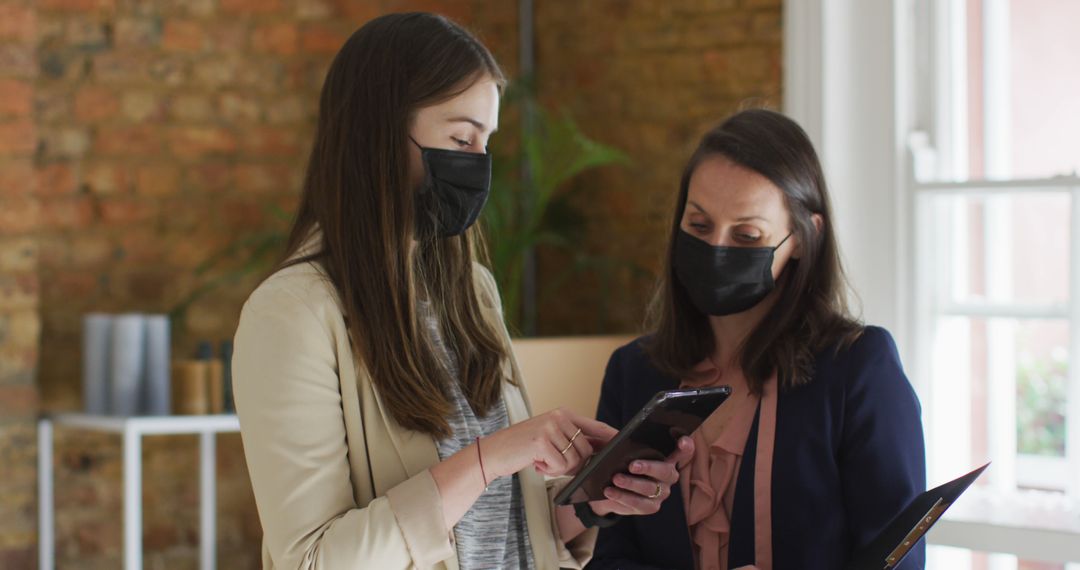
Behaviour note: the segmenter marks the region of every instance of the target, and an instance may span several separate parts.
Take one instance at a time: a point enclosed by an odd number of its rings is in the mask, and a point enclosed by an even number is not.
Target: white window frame
[[[957,257],[967,253],[962,237],[963,221],[945,211],[934,211],[933,199],[943,196],[1011,197],[1029,194],[1068,193],[1070,197],[1070,298],[1080,299],[1076,285],[1080,279],[1080,231],[1075,231],[1080,225],[1080,177],[1062,177],[1036,180],[941,182],[915,182],[912,186],[917,204],[916,224],[923,227],[918,236],[916,278],[931,284],[920,289],[920,315],[927,321],[918,328],[929,332],[918,349],[918,358],[937,364],[930,367],[940,373],[948,360],[954,360],[959,350],[942,351],[940,320],[950,317],[1063,320],[1069,323],[1069,362],[1066,418],[1080,417],[1080,362],[1080,303],[1057,303],[1035,304],[987,302],[955,302],[947,277]],[[987,391],[989,414],[994,420],[989,427],[989,456],[995,463],[993,486],[1004,494],[1015,491],[1017,486],[1058,489],[1075,498],[1080,496],[1080,451],[1077,447],[1077,422],[1067,422],[1065,458],[1047,458],[1016,453],[1016,388],[1009,327],[1003,324],[996,332],[1000,350],[991,349],[990,385]],[[930,384],[929,443],[933,473],[952,473],[965,467],[970,456],[969,409],[970,387],[956,380],[968,376],[959,369],[946,383],[939,380]],[[1008,241],[1004,224],[995,224],[992,213],[988,218],[986,235],[1004,244]],[[935,228],[951,228],[952,237],[935,234]],[[946,425],[961,427],[948,433],[942,428]],[[953,444],[944,444],[945,439],[953,439]],[[995,331],[990,331],[993,344]]]
[[[863,318],[893,331],[907,372],[922,400],[928,440],[939,436],[932,427],[935,404],[929,381],[933,326],[927,314],[930,284],[916,280],[917,248],[926,235],[917,231],[914,220],[926,218],[915,210],[927,204],[919,195],[958,189],[915,188],[915,182],[938,174],[934,161],[966,165],[966,158],[947,155],[967,151],[962,141],[949,141],[949,132],[966,132],[966,115],[951,115],[931,102],[937,101],[937,89],[961,99],[967,96],[947,85],[948,75],[938,63],[942,57],[964,58],[962,39],[951,38],[952,46],[932,44],[949,36],[931,31],[948,23],[949,2],[933,0],[931,10],[920,0],[855,1],[851,0],[793,0],[784,2],[784,110],[807,130],[825,167],[834,206],[834,224],[849,277],[860,295]],[[1068,562],[1067,570],[1080,570],[1079,525],[1080,501],[1062,505],[1053,497],[979,497],[972,489],[927,536],[932,548],[929,568],[965,568],[970,562],[963,549],[995,553],[991,558],[992,568],[1016,568],[1016,558]],[[1071,283],[1080,283],[1080,247],[1071,247]],[[1072,334],[1070,352],[1080,361],[1079,335]],[[1080,400],[1074,375],[1069,401]],[[1078,323],[1077,302],[1069,307],[1071,320]],[[1079,439],[1071,426],[1068,440],[1075,446]],[[1074,220],[1080,201],[1072,200]],[[924,88],[916,92],[907,87],[916,83]],[[950,120],[958,124],[952,129],[944,128]]]
[[[996,180],[947,181],[966,178],[967,150],[967,96],[966,75],[967,71],[965,0],[912,0],[909,15],[915,19],[912,31],[916,51],[911,61],[934,69],[920,77],[913,76],[912,125],[923,131],[909,134],[909,191],[914,203],[913,236],[917,241],[914,268],[916,316],[914,326],[921,334],[914,353],[922,372],[941,371],[942,360],[935,360],[940,319],[947,317],[1031,319],[1060,319],[1068,322],[1070,338],[1066,418],[1080,418],[1080,229],[1080,179],[1074,175],[1040,179],[1009,179],[1008,147],[1001,144],[988,144],[984,154],[988,177]],[[1070,299],[1077,302],[1051,304],[989,303],[956,303],[946,289],[950,255],[963,255],[965,248],[947,236],[934,236],[934,228],[955,227],[957,220],[932,219],[934,197],[948,195],[979,196],[988,199],[987,236],[996,255],[988,259],[990,272],[1002,278],[989,280],[988,286],[1008,286],[1009,267],[991,262],[1010,259],[1002,206],[994,204],[995,197],[1058,192],[1070,194]],[[999,359],[1008,358],[1005,350],[991,351],[990,358],[998,360],[989,379],[988,406],[994,421],[989,427],[989,455],[995,462],[993,487],[1007,493],[1021,486],[1058,488],[1074,498],[1080,497],[1080,421],[1067,422],[1065,458],[1055,459],[1016,454],[1016,403],[1015,366]],[[984,76],[986,141],[1007,141],[1009,120],[1002,120],[1008,107],[1008,1],[988,0],[984,8]],[[958,425],[957,416],[971,413],[960,401],[970,401],[970,387],[957,383],[929,384],[931,410],[928,431],[939,439],[930,441],[932,473],[951,473],[962,467],[965,453],[935,453],[935,448],[963,449],[959,439],[971,437],[963,428],[943,437],[943,425]],[[991,342],[1009,345],[1010,326],[991,327]],[[942,241],[954,244],[953,252],[943,251]],[[944,439],[954,439],[954,445],[941,445]]]

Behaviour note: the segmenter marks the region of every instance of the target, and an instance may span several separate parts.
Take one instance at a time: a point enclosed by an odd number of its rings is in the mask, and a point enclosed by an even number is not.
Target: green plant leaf
[[[507,155],[498,153],[494,162],[492,193],[483,215],[485,233],[493,272],[502,292],[507,320],[514,329],[519,323],[524,260],[529,251],[542,247],[567,250],[583,239],[587,220],[573,205],[573,197],[581,190],[566,184],[584,172],[604,166],[629,162],[626,155],[613,147],[597,142],[586,135],[566,111],[551,113],[536,104],[529,84],[506,96],[507,105],[531,112],[533,130],[525,130],[517,152]],[[583,271],[583,264],[574,264],[571,273]]]

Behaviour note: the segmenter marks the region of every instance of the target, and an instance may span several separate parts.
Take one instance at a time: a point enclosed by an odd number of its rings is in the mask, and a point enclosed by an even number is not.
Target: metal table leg
[[[216,437],[214,432],[205,431],[200,434],[200,514],[201,518],[200,531],[200,569],[205,570],[214,570],[216,566]]]
[[[124,506],[124,570],[142,570],[142,472],[141,433],[129,426],[125,426],[123,433]]]
[[[53,423],[48,419],[41,419],[38,423],[38,466],[39,566],[39,570],[55,570],[55,530],[53,450],[54,441],[53,436]]]

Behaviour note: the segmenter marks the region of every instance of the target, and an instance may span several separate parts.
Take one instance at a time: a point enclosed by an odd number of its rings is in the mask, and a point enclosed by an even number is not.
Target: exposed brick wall
[[[37,98],[41,136],[38,167],[47,176],[42,199],[41,273],[44,316],[43,344],[46,356],[78,350],[80,315],[90,310],[167,311],[193,284],[192,268],[234,235],[265,224],[264,203],[290,204],[295,197],[310,132],[315,98],[328,57],[351,29],[347,23],[301,19],[294,2],[132,2],[53,0],[41,4],[39,45],[42,62]],[[228,338],[247,283],[195,305],[183,323],[177,347],[183,353],[197,338]],[[42,385],[47,407],[66,409],[78,406],[79,360],[70,358],[45,358],[42,363]],[[300,35],[323,38],[311,50],[300,44]]]
[[[516,4],[475,0],[0,0],[0,568],[31,568],[36,562],[35,423],[38,412],[80,409],[80,316],[88,311],[167,311],[193,287],[193,268],[234,237],[268,227],[267,204],[294,207],[312,132],[318,92],[329,61],[354,28],[381,12],[436,9],[476,29],[512,72],[516,55]],[[57,431],[57,562],[59,568],[119,568],[122,550],[122,475],[118,437]],[[147,568],[194,568],[197,562],[198,522],[197,444],[193,437],[152,437],[144,447],[144,543]],[[218,438],[218,547],[220,568],[258,568],[261,535],[238,435]],[[230,339],[241,306],[257,277],[215,291],[174,324],[176,353],[187,354],[200,339]]]
[[[40,291],[38,276],[38,250],[33,237],[40,215],[38,176],[34,167],[36,128],[33,118],[34,81],[38,71],[35,60],[36,15],[29,1],[2,0],[0,4],[0,568],[31,568],[36,562],[36,452],[35,419],[39,400],[36,376],[41,319],[39,315]]]
[[[39,412],[80,408],[79,336],[81,315],[87,311],[165,311],[192,285],[192,270],[211,251],[235,236],[268,225],[264,204],[293,205],[308,144],[318,89],[330,58],[355,26],[382,12],[412,9],[441,11],[477,29],[513,77],[517,54],[516,2],[501,0],[0,0],[0,568],[32,567],[36,559],[34,419]],[[680,168],[700,133],[751,97],[777,104],[780,91],[780,0],[536,2],[540,97],[551,106],[568,106],[588,134],[627,150],[634,164],[588,174],[577,184],[586,189],[579,204],[589,220],[588,245],[654,272]],[[121,472],[117,437],[59,432],[57,453],[58,567],[117,568],[121,557]],[[145,543],[147,568],[195,568],[197,553],[197,450],[193,437],[150,438],[144,460]],[[542,331],[564,333],[635,329],[651,279],[621,271],[608,289],[586,278],[541,307]],[[258,568],[259,527],[238,436],[219,439],[219,561],[222,568]],[[252,279],[220,290],[186,314],[174,347],[184,354],[200,339],[231,337],[239,307],[254,283]],[[541,276],[557,273],[558,258],[543,258]],[[599,321],[591,317],[600,299],[607,299],[609,315]]]
[[[233,237],[265,224],[264,203],[290,205],[295,198],[323,68],[352,26],[335,18],[331,7],[305,2],[51,0],[40,3],[38,44],[41,63],[36,96],[37,124],[41,132],[37,160],[41,193],[42,360],[40,381],[45,409],[71,410],[81,406],[79,352],[81,314],[92,310],[165,312],[193,286],[193,267]],[[58,567],[116,568],[122,555],[120,448],[117,436],[74,435],[58,430],[57,523]],[[197,445],[194,437],[148,437],[144,461],[144,537],[147,567],[195,567],[198,537]],[[223,568],[249,568],[258,566],[259,526],[237,435],[219,437],[218,552]],[[191,309],[183,321],[174,323],[174,351],[187,354],[196,340],[230,338],[239,307],[251,282],[221,289]]]
[[[607,168],[587,174],[575,183],[583,191],[576,203],[588,221],[586,247],[640,269],[636,272],[625,268],[615,270],[608,283],[587,275],[542,300],[539,313],[541,333],[557,334],[637,331],[658,270],[681,169],[701,134],[745,103],[781,105],[781,0],[681,0],[672,2],[645,0],[591,0],[578,2],[536,2],[537,71],[541,98],[546,104],[567,106],[588,135],[623,149],[632,158],[629,166]],[[539,268],[540,275],[558,274],[565,260],[557,256],[541,257]]]

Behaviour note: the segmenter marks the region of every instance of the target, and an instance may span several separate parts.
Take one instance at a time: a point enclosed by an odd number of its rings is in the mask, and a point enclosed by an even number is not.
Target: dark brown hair
[[[473,261],[483,250],[476,228],[461,236],[443,239],[414,235],[414,189],[409,186],[409,131],[417,110],[450,99],[484,78],[493,78],[502,89],[505,79],[493,56],[472,34],[442,16],[424,13],[389,14],[368,22],[351,36],[331,63],[321,92],[318,123],[297,216],[292,229],[283,267],[312,261],[328,276],[339,295],[352,342],[391,416],[403,427],[442,437],[450,433],[447,418],[453,408],[448,390],[449,372],[437,355],[417,311],[417,300],[425,295],[432,302],[449,349],[456,357],[463,391],[476,413],[485,414],[498,399],[503,378],[502,363],[508,352],[493,324],[484,320],[474,286]],[[309,255],[296,255],[316,231],[322,231],[322,248]]]
[[[863,329],[850,315],[846,301],[848,289],[840,261],[831,218],[829,200],[822,168],[808,136],[794,121],[777,112],[760,109],[739,112],[705,135],[683,171],[664,267],[649,314],[649,327],[653,333],[645,347],[657,369],[675,378],[691,378],[692,370],[715,350],[715,341],[707,316],[696,308],[674,272],[673,260],[675,239],[684,213],[691,176],[702,161],[718,154],[767,178],[781,190],[791,219],[791,230],[801,246],[801,259],[790,259],[778,281],[776,302],[739,348],[740,365],[751,391],[757,394],[774,371],[781,387],[787,389],[812,378],[815,353],[827,348],[848,346]],[[824,224],[817,232],[812,216],[820,215]]]

